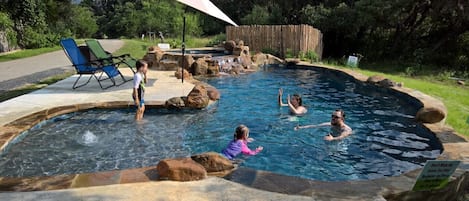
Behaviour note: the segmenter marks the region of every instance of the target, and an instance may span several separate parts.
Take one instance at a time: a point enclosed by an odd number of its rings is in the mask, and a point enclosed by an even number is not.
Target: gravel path
[[[74,69],[63,51],[61,50],[31,57],[4,62],[0,62],[0,93],[31,83],[35,83],[45,78],[55,75],[63,73],[67,71],[74,71]],[[107,51],[114,52],[123,46],[124,42],[120,40],[100,40],[100,42]]]

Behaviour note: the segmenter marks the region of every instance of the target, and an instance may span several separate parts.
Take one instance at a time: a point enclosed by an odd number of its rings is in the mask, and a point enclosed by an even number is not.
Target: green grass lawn
[[[0,56],[0,62],[3,62],[18,59],[30,57],[46,53],[51,52],[58,50],[62,49],[61,48],[60,46],[56,46],[54,47],[40,48],[36,49],[32,49],[20,50],[12,53],[1,55]]]
[[[10,61],[13,60],[30,57],[38,55],[55,51],[63,49],[59,46],[53,46],[55,47],[50,47],[34,49],[30,49],[20,50],[12,53],[0,55],[0,62]],[[79,44],[85,43],[84,42],[84,40],[86,39],[78,39],[75,41]]]
[[[155,46],[161,41],[157,40],[153,41],[148,40],[132,39],[123,39],[125,42],[124,46],[112,54],[118,55],[130,53],[134,58],[143,58],[147,51],[148,47]],[[204,47],[208,45],[212,41],[213,37],[203,37],[201,38],[187,38],[186,44],[186,48],[191,48]],[[177,38],[166,38],[164,42],[171,44],[172,48],[180,48],[181,44],[181,39]]]
[[[419,76],[418,79],[402,75],[385,73],[366,69],[355,68],[354,70],[368,76],[375,75],[381,75],[397,82],[403,82],[405,87],[415,89],[441,100],[447,108],[448,112],[446,123],[455,129],[459,133],[469,138],[469,87],[457,85],[454,80],[447,80],[439,81],[432,79],[432,75],[426,76]],[[340,68],[344,68],[346,67],[333,65]]]

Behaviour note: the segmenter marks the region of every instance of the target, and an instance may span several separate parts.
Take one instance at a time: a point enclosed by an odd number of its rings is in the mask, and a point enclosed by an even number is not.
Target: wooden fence
[[[307,25],[252,25],[250,26],[241,26],[237,27],[231,26],[226,26],[226,36],[227,40],[232,40],[234,41],[243,40],[245,45],[249,46],[251,50],[258,51],[269,50],[278,52],[281,57],[285,57],[287,50],[297,56],[300,51],[304,53],[310,50],[314,50],[320,59],[322,57],[323,47],[322,39],[323,35],[319,30]]]

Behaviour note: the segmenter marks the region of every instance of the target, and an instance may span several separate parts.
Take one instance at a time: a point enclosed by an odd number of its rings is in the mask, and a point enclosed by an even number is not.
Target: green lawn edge
[[[1,55],[0,56],[0,62],[5,62],[20,59],[31,57],[60,50],[62,49],[61,46],[56,46],[52,47],[49,47],[33,49],[28,49],[20,50],[9,53],[5,53]],[[86,39],[78,39],[75,41],[79,44],[83,44],[85,40]]]
[[[414,89],[438,99],[443,102],[447,109],[448,113],[445,123],[453,128],[458,133],[468,138],[469,136],[469,89],[467,86],[463,86],[446,82],[429,81],[424,77],[415,78],[398,75],[395,75],[367,69],[353,68],[343,66],[326,64],[331,67],[351,69],[367,76],[377,75],[381,75],[394,81],[404,83],[404,87]]]

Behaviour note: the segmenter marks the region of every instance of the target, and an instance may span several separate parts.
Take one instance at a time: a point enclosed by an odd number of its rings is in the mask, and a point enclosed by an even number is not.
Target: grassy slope
[[[132,39],[124,39],[125,43],[125,45],[120,49],[112,54],[117,55],[129,53],[135,58],[143,58],[147,51],[148,47],[155,45],[159,42],[159,40],[153,41],[146,40]],[[204,47],[211,41],[213,37],[206,37],[202,38],[188,38],[186,44],[186,48],[189,48]],[[180,39],[176,39],[169,38],[165,39],[165,41],[166,42],[176,41],[176,45],[177,44],[179,48],[181,44]]]

